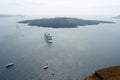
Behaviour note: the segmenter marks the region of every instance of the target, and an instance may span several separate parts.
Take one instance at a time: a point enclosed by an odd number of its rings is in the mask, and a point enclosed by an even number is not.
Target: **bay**
[[[109,66],[120,65],[120,36],[119,38],[120,32],[120,20],[111,19],[107,18],[106,20],[113,21],[117,23],[115,24],[104,24],[96,25],[84,26],[80,26],[77,28],[48,28],[33,26],[28,26],[24,24],[15,23],[22,20],[24,20],[27,18],[0,18],[0,80],[49,80],[54,78],[55,80],[84,80],[84,78],[88,75],[92,73],[94,73],[95,70]],[[45,41],[44,36],[45,31],[46,32],[50,32],[53,36],[53,43],[49,44]],[[13,62],[15,65],[9,68],[5,68],[4,64],[5,65],[10,62]],[[43,68],[45,64],[48,64],[48,68],[49,69],[45,70]],[[52,75],[53,71],[55,73],[54,77]]]

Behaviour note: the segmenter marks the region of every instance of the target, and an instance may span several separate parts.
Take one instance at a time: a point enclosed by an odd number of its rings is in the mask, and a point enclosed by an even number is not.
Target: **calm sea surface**
[[[116,65],[120,65],[120,20],[113,20],[108,19],[108,20],[116,22],[116,24],[104,24],[96,25],[84,26],[80,26],[77,28],[48,28],[32,26],[28,26],[24,24],[15,23],[18,21],[25,20],[21,18],[0,18],[0,80],[50,80],[54,79],[55,80],[84,80],[85,76],[90,75],[88,74],[94,73],[95,70],[106,67]],[[53,36],[53,43],[49,44],[45,41],[44,36],[44,32],[50,32]],[[5,68],[4,64],[5,65],[11,62],[15,65],[9,68]],[[43,66],[48,63],[48,69],[44,71]],[[55,74],[55,76],[52,76],[53,71]]]

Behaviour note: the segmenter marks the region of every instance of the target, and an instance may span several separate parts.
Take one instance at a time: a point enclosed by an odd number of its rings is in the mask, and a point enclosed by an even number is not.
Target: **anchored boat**
[[[9,63],[5,65],[6,68],[10,67],[14,65],[14,63]]]
[[[45,38],[48,43],[52,43],[53,42],[52,35],[51,37],[50,33],[44,33]]]

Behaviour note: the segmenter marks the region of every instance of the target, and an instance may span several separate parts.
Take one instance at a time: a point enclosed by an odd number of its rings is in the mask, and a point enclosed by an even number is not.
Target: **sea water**
[[[98,69],[104,68],[109,66],[120,65],[120,20],[110,19],[107,20],[112,21],[117,22],[114,24],[102,24],[96,25],[80,26],[77,28],[48,28],[33,26],[28,26],[25,24],[20,24],[15,22],[21,21],[26,19],[24,18],[0,18],[0,80],[52,80],[50,79],[59,80],[84,80],[84,78],[88,75],[93,73]],[[44,33],[46,32],[50,32],[53,37],[53,43],[51,44],[47,43],[44,38]],[[9,68],[5,68],[5,65],[11,62],[15,63],[13,64],[15,65]],[[44,71],[43,67],[47,64],[48,64],[48,69]],[[54,76],[51,74],[55,74]]]

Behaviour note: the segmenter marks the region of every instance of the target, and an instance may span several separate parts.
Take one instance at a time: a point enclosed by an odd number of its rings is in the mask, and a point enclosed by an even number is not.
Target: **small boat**
[[[47,67],[46,65],[42,68],[46,70],[47,68],[48,70],[48,65]]]
[[[85,78],[85,80],[120,80],[120,66],[112,66],[110,67],[109,67],[97,70],[94,74],[92,74]]]
[[[10,67],[14,65],[14,63],[9,63],[5,65],[6,68]]]
[[[52,35],[51,37],[50,33],[44,33],[45,39],[46,39],[48,43],[52,43],[53,42]]]
[[[53,71],[52,76],[55,76],[55,73]]]

